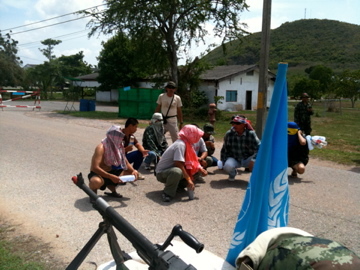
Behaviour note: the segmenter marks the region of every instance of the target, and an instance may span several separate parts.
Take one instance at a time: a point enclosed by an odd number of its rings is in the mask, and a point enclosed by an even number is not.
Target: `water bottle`
[[[130,135],[129,143],[130,145],[134,145],[134,143],[135,139],[133,135]]]

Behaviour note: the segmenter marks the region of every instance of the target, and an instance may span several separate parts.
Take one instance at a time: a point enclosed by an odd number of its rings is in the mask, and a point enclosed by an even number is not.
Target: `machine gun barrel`
[[[123,217],[103,199],[98,196],[87,186],[85,184],[81,173],[75,177],[72,178],[73,182],[89,196],[94,202],[94,208],[105,218],[122,234],[130,241],[141,258],[150,266],[149,269],[164,270],[168,269],[185,270],[197,270],[192,265],[188,265],[170,251],[163,251],[168,246],[175,235],[179,235],[183,241],[196,250],[197,253],[201,252],[205,246],[198,242],[197,239],[190,234],[182,230],[181,225],[176,225],[172,231],[171,234],[162,246],[157,245],[152,243]]]

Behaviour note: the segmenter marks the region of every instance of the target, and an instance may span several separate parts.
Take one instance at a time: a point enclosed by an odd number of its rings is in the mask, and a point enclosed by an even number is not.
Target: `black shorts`
[[[288,152],[288,167],[292,167],[291,168],[295,165],[299,163],[303,163],[306,166],[309,160],[309,150],[307,144],[305,145],[299,145],[295,146],[290,150]]]
[[[100,188],[100,190],[105,190],[108,185],[117,186],[118,184],[119,183],[114,183],[111,179],[107,178],[101,177],[104,181],[104,183]],[[124,169],[119,169],[115,170],[112,170],[107,173],[109,173],[114,175],[119,176],[123,170]],[[100,176],[92,171],[88,174],[88,178],[89,180],[94,176]]]

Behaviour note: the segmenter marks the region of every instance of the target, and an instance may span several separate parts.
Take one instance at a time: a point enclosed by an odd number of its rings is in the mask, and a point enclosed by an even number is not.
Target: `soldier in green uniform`
[[[312,130],[311,125],[311,118],[310,118],[313,113],[312,107],[309,103],[309,96],[307,93],[303,93],[301,96],[302,101],[297,104],[295,108],[294,115],[294,122],[297,123],[300,128],[306,135],[310,135]]]

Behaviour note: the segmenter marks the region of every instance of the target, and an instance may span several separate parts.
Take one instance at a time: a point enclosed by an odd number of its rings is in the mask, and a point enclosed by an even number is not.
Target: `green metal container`
[[[154,112],[157,105],[156,101],[158,97],[163,91],[162,89],[142,88],[135,88],[128,90],[124,90],[124,88],[119,88],[119,97],[118,102],[119,106],[119,110],[118,117],[123,118],[134,117],[138,119],[150,119]]]

